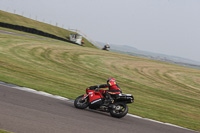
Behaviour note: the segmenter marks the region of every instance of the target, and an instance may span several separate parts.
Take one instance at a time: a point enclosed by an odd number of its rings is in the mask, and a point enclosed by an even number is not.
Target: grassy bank
[[[4,130],[2,130],[0,129],[0,133],[12,133]]]
[[[22,26],[36,29],[47,33],[52,34],[65,39],[69,40],[69,35],[75,32],[72,32],[68,30],[61,28],[57,26],[55,26],[45,23],[34,20],[18,15],[6,12],[0,10],[0,22],[2,22],[10,24]],[[89,47],[97,48],[93,45],[93,44],[88,41],[87,39],[83,38],[84,42],[84,46]]]
[[[107,78],[111,76],[116,78],[124,93],[132,93],[135,97],[135,103],[129,105],[129,112],[140,116],[178,125],[184,127],[200,131],[200,80],[200,70],[183,67],[179,66],[126,55],[85,47],[76,46],[76,45],[60,41],[56,42],[3,34],[0,33],[0,81],[8,82],[11,83],[62,96],[74,99],[85,92],[86,87],[93,85],[106,83]]]

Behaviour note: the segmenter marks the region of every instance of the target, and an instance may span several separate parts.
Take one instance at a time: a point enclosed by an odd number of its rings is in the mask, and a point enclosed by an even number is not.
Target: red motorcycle
[[[75,107],[80,109],[84,109],[88,107],[91,109],[93,109],[101,111],[110,112],[110,114],[112,117],[121,118],[125,116],[128,112],[128,106],[125,104],[131,103],[135,100],[134,99],[133,95],[129,94],[111,94],[112,99],[113,97],[114,102],[112,103],[110,103],[106,97],[104,97],[103,92],[105,92],[105,90],[99,90],[99,88],[97,88],[94,90],[88,89],[87,87],[86,92],[87,95],[82,95],[76,98],[74,102],[74,105]]]

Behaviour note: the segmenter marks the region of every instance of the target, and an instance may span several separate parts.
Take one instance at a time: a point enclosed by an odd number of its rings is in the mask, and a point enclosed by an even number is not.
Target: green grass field
[[[170,64],[138,57],[121,54],[107,51],[99,50],[95,48],[87,47],[83,47],[60,41],[50,41],[18,36],[4,34],[0,33],[0,81],[2,81],[39,90],[73,99],[80,95],[85,93],[85,88],[94,85],[106,83],[107,77],[115,77],[117,80],[124,93],[129,93],[134,95],[136,101],[132,104],[129,104],[129,113],[168,123],[174,124],[191,129],[200,131],[200,70]]]
[[[15,25],[23,26],[31,28],[36,28],[34,29],[40,30],[44,32],[52,34],[57,36],[68,40],[69,39],[69,35],[74,32],[68,30],[55,26],[41,22],[34,20],[18,15],[13,14],[6,12],[0,10],[0,22],[2,22]],[[87,40],[87,39],[83,38],[84,42],[84,46],[89,47],[97,48],[91,43]]]
[[[0,133],[12,133],[4,130],[0,130]]]

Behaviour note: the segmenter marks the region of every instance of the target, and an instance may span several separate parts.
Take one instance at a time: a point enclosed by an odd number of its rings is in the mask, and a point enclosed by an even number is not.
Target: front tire
[[[87,97],[83,102],[82,99],[84,95],[80,95],[82,96],[77,97],[74,102],[74,105],[76,108],[83,109],[87,108],[89,104],[89,100]]]
[[[117,102],[119,103],[115,103],[113,104],[111,110],[110,108],[110,113],[112,117],[121,118],[125,116],[128,112],[128,107],[125,103],[121,102]]]

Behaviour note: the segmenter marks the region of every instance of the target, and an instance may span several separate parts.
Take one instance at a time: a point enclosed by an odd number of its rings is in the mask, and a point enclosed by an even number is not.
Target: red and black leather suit
[[[106,96],[108,96],[109,99],[111,99],[110,93],[111,94],[118,94],[122,93],[121,89],[120,88],[116,82],[117,81],[113,78],[109,78],[107,81],[107,84],[104,84],[93,86],[88,87],[93,90],[93,89],[100,88],[109,88],[109,90],[100,90],[100,92]]]

